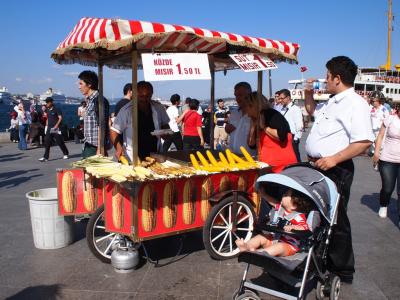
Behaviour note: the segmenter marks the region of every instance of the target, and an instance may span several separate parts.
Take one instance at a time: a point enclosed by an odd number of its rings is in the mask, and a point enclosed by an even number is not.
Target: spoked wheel
[[[247,199],[239,196],[236,204],[233,203],[234,197],[230,196],[222,200],[212,208],[203,228],[203,241],[206,249],[211,257],[220,260],[232,258],[240,252],[235,243],[236,239],[242,239],[247,242],[252,236],[253,226],[255,218],[253,207]],[[232,225],[236,219],[236,228]]]
[[[317,282],[316,293],[316,299],[319,300],[323,300],[325,297],[325,285],[319,281]]]
[[[104,214],[104,205],[101,205],[95,212],[91,217],[87,225],[86,232],[86,236],[88,245],[91,252],[100,260],[105,263],[111,263],[111,254],[116,244],[120,242],[121,237],[117,234],[113,233],[109,233],[105,231]]]
[[[340,290],[341,286],[341,282],[339,277],[338,276],[334,276],[331,278],[330,287],[330,295],[329,299],[332,300],[338,300],[339,298]]]

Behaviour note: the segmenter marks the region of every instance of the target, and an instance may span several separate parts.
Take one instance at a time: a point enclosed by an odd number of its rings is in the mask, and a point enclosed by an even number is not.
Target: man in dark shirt
[[[115,118],[120,110],[120,109],[132,99],[132,84],[130,83],[128,83],[124,86],[123,91],[124,97],[117,103],[114,111],[115,115]]]
[[[46,109],[47,117],[46,125],[45,146],[45,152],[43,157],[38,160],[45,163],[49,158],[50,149],[53,138],[64,154],[63,159],[68,159],[69,152],[64,142],[61,132],[59,128],[62,121],[62,113],[59,109],[54,106],[52,97],[49,97],[45,99],[46,103],[47,111]]]

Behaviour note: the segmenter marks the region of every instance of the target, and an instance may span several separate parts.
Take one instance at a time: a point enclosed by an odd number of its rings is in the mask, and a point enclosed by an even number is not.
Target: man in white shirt
[[[301,138],[304,126],[303,121],[303,117],[301,109],[296,105],[294,103],[291,98],[290,91],[286,89],[282,89],[279,94],[279,98],[282,104],[281,112],[282,114],[288,122],[290,127],[290,130],[293,135],[292,145],[298,161],[300,162],[301,160],[299,149],[300,138]]]
[[[387,108],[383,105],[382,104],[384,101],[384,96],[382,93],[378,92],[373,92],[370,96],[371,102],[373,106],[372,105],[371,111],[371,115],[372,129],[374,133],[375,137],[377,137],[383,121],[389,114],[389,112]]]
[[[182,150],[183,148],[182,136],[178,126],[178,124],[182,121],[177,119],[179,119],[179,110],[178,108],[180,104],[180,95],[176,94],[175,94],[171,96],[170,100],[172,105],[166,110],[166,111],[170,120],[169,125],[170,129],[174,132],[172,135],[166,137],[163,144],[163,152],[168,152],[169,149],[172,143],[174,144],[177,150]]]
[[[225,130],[229,135],[229,143],[228,147],[232,152],[241,154],[240,147],[241,146],[245,147],[248,152],[252,155],[256,155],[256,149],[251,149],[248,145],[247,141],[250,130],[251,122],[251,118],[247,115],[246,108],[246,100],[251,94],[252,90],[250,84],[246,82],[240,82],[234,86],[234,93],[239,109],[236,111],[231,111],[229,118],[229,122],[225,126]]]
[[[309,114],[315,116],[315,121],[306,142],[306,151],[310,162],[314,163],[316,168],[321,169],[323,173],[334,181],[341,195],[338,206],[337,224],[334,229],[328,252],[328,270],[338,275],[344,283],[352,283],[354,270],[354,257],[352,245],[350,222],[347,215],[347,209],[354,172],[353,158],[365,152],[371,144],[374,139],[372,132],[368,105],[363,98],[354,92],[353,86],[357,71],[357,66],[350,58],[343,56],[337,56],[327,62],[326,88],[329,93],[333,94],[329,100],[317,106],[313,98],[312,79],[308,79],[305,89],[305,105]]]
[[[280,112],[282,108],[282,106],[281,99],[279,97],[281,90],[279,90],[275,92],[273,108],[278,111]]]

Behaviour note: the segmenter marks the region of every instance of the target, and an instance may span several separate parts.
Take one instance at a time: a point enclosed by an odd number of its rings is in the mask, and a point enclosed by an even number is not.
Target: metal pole
[[[210,147],[213,151],[214,147],[214,125],[215,127],[214,121],[214,117],[215,97],[215,75],[214,60],[213,56],[209,56],[209,61],[211,77],[210,97],[211,112],[210,113]]]
[[[257,111],[259,111],[260,112],[263,106],[262,99],[262,87],[263,71],[258,71],[257,74]],[[259,160],[259,153],[258,149],[259,145],[259,130],[257,129],[256,132],[256,136],[257,156],[257,160]],[[260,114],[258,114],[257,117],[257,127],[258,128],[260,121]]]
[[[138,71],[138,53],[135,49],[132,53],[132,105],[131,119],[132,125],[132,144],[133,160],[132,162],[133,166],[137,166],[139,161],[138,156],[138,101],[137,97],[138,93],[137,91]]]
[[[105,122],[104,109],[103,82],[103,64],[99,62],[98,67],[98,75],[99,85],[98,87],[99,91],[98,100],[99,122],[99,142],[98,146],[100,151],[100,154],[103,155],[105,154],[105,150],[104,146],[105,140]]]
[[[271,70],[268,70],[268,77],[269,93],[269,98],[272,98],[272,85],[271,74]]]

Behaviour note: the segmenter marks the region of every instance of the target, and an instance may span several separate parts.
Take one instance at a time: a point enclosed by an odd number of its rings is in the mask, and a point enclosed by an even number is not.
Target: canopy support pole
[[[138,51],[133,49],[131,58],[132,60],[132,98],[131,100],[133,105],[132,106],[131,118],[132,126],[132,146],[133,158],[132,162],[133,166],[137,166],[139,164],[138,151],[138,96],[137,98],[138,93],[137,89],[138,75]]]
[[[98,99],[99,121],[99,143],[98,145],[100,152],[101,155],[105,155],[105,125],[104,104],[104,100],[103,79],[103,64],[99,62],[98,67],[98,78],[99,84],[98,88],[99,92]]]
[[[269,99],[272,98],[272,84],[271,75],[271,71],[269,68],[268,73],[268,79],[269,95]]]
[[[263,107],[262,88],[263,75],[263,71],[258,71],[257,74],[257,111],[259,111],[260,112]],[[256,142],[257,150],[259,150],[259,139],[260,137],[259,130],[256,130]],[[259,127],[260,119],[260,113],[257,116],[257,128]],[[259,159],[259,151],[257,151],[256,157],[258,161]]]
[[[215,72],[214,57],[209,55],[209,61],[211,78],[210,97],[211,112],[210,113],[210,145],[209,145],[211,150],[214,150],[214,125],[215,127],[214,121],[214,117],[215,97]]]

